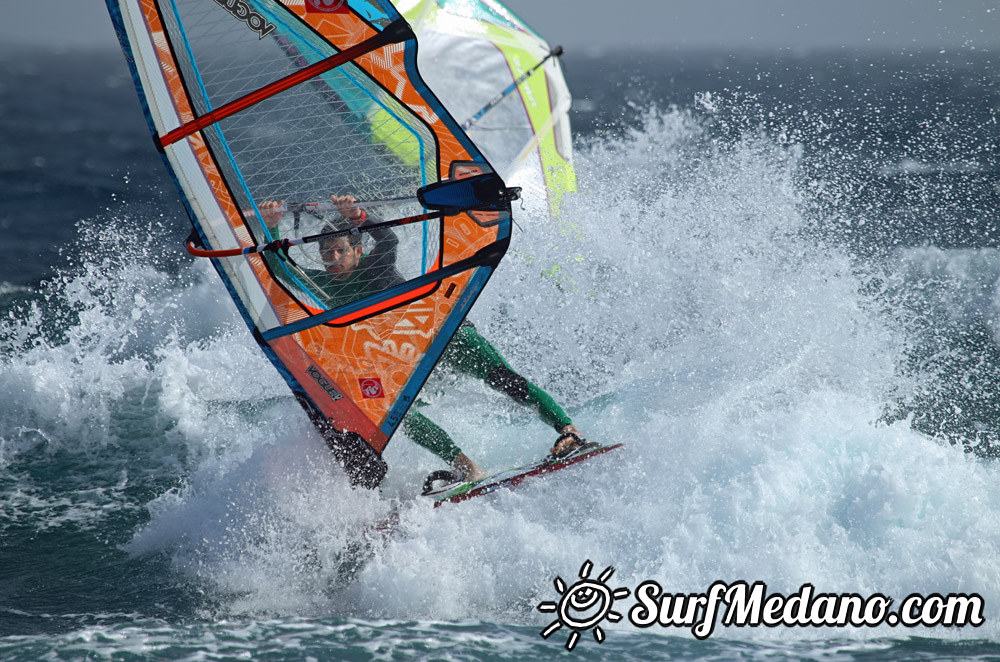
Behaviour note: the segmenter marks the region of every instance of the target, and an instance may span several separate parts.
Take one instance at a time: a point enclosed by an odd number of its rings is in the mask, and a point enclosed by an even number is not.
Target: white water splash
[[[161,447],[140,460],[140,469],[172,472],[180,484],[147,504],[152,521],[135,533],[131,552],[167,554],[178,574],[208,587],[229,613],[303,614],[542,623],[533,606],[550,595],[554,576],[572,576],[584,560],[615,567],[618,586],[654,578],[670,591],[702,591],[716,580],[766,581],[772,590],[792,591],[808,581],[827,592],[980,592],[989,608],[1000,599],[998,469],[912,431],[906,422],[878,422],[898,388],[908,333],[881,305],[862,294],[866,272],[835,247],[814,236],[801,211],[806,194],[796,181],[800,152],[758,135],[716,144],[694,116],[676,111],[650,114],[641,130],[579,149],[580,193],[569,199],[562,227],[523,222],[511,252],[471,316],[516,368],[563,401],[579,426],[593,439],[627,442],[626,450],[512,491],[436,510],[412,495],[437,460],[399,436],[386,453],[392,470],[381,493],[350,490],[278,376],[254,346],[213,273],[199,264],[186,284],[171,286],[159,270],[112,265],[69,282],[65,297],[82,312],[61,341],[46,341],[31,332],[43,313],[5,323],[5,336],[23,352],[5,360],[0,389],[11,404],[4,408],[1,459],[8,471],[33,447],[90,448],[112,457],[142,435],[115,422],[131,394],[142,393],[136,408],[161,421],[142,443]],[[552,431],[481,384],[438,376],[428,385],[426,413],[451,432],[469,454],[492,469],[538,457],[552,441]],[[364,527],[400,508],[395,535],[369,544]],[[36,419],[46,438],[27,443],[15,432],[21,416]],[[990,624],[980,631],[927,632],[931,637],[995,635]],[[820,636],[812,632],[781,631],[782,638]],[[775,633],[740,631],[738,636],[769,637]]]

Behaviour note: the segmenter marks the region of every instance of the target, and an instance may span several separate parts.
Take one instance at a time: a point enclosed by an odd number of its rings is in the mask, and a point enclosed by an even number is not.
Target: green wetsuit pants
[[[544,391],[513,371],[507,362],[493,346],[477,332],[471,322],[464,322],[457,331],[442,356],[440,364],[453,368],[460,373],[480,379],[496,390],[504,393],[516,402],[533,408],[544,422],[552,426],[558,431],[566,425],[571,424],[571,420],[557,403]],[[403,429],[416,443],[430,451],[450,464],[462,452],[445,431],[414,408],[408,412],[403,421]]]

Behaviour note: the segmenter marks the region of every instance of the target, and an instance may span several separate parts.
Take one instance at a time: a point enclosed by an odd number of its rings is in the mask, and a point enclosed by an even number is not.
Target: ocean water
[[[1000,232],[1000,62],[990,53],[815,54],[569,53],[565,59],[574,105],[579,192],[567,201],[568,228],[521,216],[509,256],[470,316],[512,362],[563,402],[588,437],[628,444],[623,451],[511,491],[435,511],[412,494],[436,460],[400,436],[385,453],[391,471],[380,492],[353,492],[274,370],[260,354],[210,266],[183,253],[188,222],[151,143],[121,55],[115,52],[0,53],[0,547],[0,655],[2,659],[524,660],[529,659],[993,659],[1000,659],[1000,408]],[[539,634],[553,619],[536,605],[559,598],[554,581],[575,582],[585,561],[615,569],[608,585],[633,589],[649,579],[676,593],[703,593],[715,581],[767,582],[768,590],[791,594],[808,582],[821,592],[889,595],[975,593],[985,601],[981,627],[719,628],[703,642],[684,627],[638,629],[626,621],[603,623],[603,644],[586,632],[570,653],[564,628],[546,640]],[[534,457],[551,442],[550,430],[477,383],[437,374],[424,392],[430,412],[484,466],[498,468]],[[400,521],[387,536],[370,527],[393,513]]]

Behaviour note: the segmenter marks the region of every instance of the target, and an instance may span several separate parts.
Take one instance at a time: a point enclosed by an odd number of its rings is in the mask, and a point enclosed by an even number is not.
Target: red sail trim
[[[434,282],[417,289],[409,291],[392,298],[327,322],[325,323],[334,326],[339,326],[346,325],[376,314],[390,310],[390,309],[426,296],[432,292],[440,283]]]
[[[372,448],[381,453],[388,442],[388,438],[368,416],[357,405],[350,395],[350,389],[339,383],[302,348],[302,341],[290,337],[282,337],[267,342],[271,349],[292,374],[318,409],[337,429],[357,432]],[[343,397],[334,399],[315,378],[309,376],[310,367],[316,368]]]
[[[383,31],[345,50],[289,75],[207,113],[157,138],[161,149],[213,124],[257,104],[262,101],[384,46],[411,38],[413,34],[405,20],[399,19],[396,24],[391,24]]]

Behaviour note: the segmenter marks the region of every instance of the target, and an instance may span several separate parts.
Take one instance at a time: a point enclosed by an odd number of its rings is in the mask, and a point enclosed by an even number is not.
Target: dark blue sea
[[[121,53],[0,51],[0,660],[467,660],[1000,659],[1000,58],[981,51],[872,53],[570,52],[563,58],[571,91],[579,191],[567,201],[568,226],[519,216],[513,248],[470,316],[517,368],[555,394],[590,438],[627,443],[619,453],[514,490],[436,510],[412,495],[436,459],[399,436],[385,453],[391,471],[381,492],[352,492],[281,379],[258,350],[212,268],[182,250],[189,223],[149,135]],[[536,608],[579,579],[586,560],[616,589],[654,580],[670,593],[701,593],[714,582],[766,582],[769,591],[790,594],[811,583],[818,592],[892,596],[964,593],[983,598],[985,623],[977,627],[721,627],[698,641],[687,628],[604,622],[602,644],[588,632],[567,652],[567,627],[541,638],[553,616]],[[498,469],[534,457],[553,440],[543,425],[478,383],[436,374],[426,390],[427,412],[485,466]],[[396,512],[399,524],[386,536],[368,526]],[[634,600],[614,603],[624,615]]]

